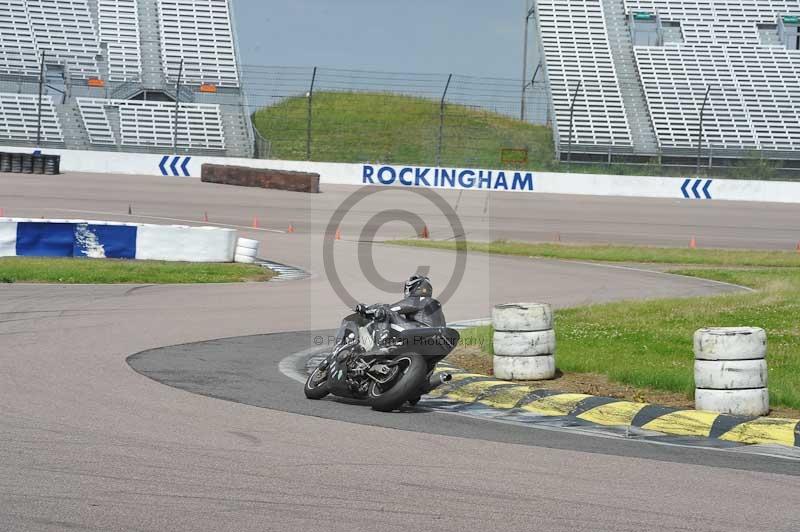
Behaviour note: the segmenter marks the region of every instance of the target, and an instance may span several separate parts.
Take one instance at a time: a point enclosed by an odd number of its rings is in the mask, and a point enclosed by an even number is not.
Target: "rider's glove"
[[[376,321],[381,321],[379,322],[385,321],[385,320],[387,316],[386,310],[380,307],[375,310],[374,315]]]
[[[354,307],[355,312],[361,315],[365,315],[366,314],[367,306],[363,304],[359,303]]]

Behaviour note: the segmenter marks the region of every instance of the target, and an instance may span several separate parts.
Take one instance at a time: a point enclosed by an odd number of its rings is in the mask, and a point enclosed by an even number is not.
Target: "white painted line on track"
[[[542,258],[546,260],[554,260],[562,262],[583,265],[587,265],[605,268],[625,270],[643,273],[649,273],[666,276],[680,277],[697,281],[701,281],[719,285],[732,287],[740,289],[744,291],[753,292],[757,292],[753,288],[706,278],[689,276],[680,274],[627,266],[610,264],[597,262],[589,262],[565,259],[549,258]],[[540,257],[531,257],[535,259]],[[686,266],[691,268],[691,265]],[[709,297],[707,296],[699,296],[702,297]]]
[[[316,354],[323,352],[326,348],[322,347],[314,347],[288,356],[281,360],[279,364],[279,370],[286,376],[296,381],[304,384],[308,376],[297,370],[297,365],[300,360],[304,360]]]

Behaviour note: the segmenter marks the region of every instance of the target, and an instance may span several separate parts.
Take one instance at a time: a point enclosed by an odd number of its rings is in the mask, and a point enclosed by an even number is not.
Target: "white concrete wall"
[[[166,174],[199,178],[203,163],[223,164],[320,173],[320,184],[403,186],[420,186],[439,189],[478,190],[511,190],[517,192],[686,199],[687,194],[691,201],[727,200],[790,203],[800,203],[800,182],[713,179],[709,181],[684,178],[650,177],[538,172],[523,172],[518,175],[513,171],[474,169],[411,167],[396,165],[355,164],[191,156],[167,157],[163,155],[90,151],[58,150],[46,149],[46,153],[61,154],[61,170],[67,172],[84,172],[141,175],[164,175],[160,164],[165,161]],[[2,151],[30,152],[32,148],[0,147]],[[697,182],[696,192],[691,191]]]
[[[16,256],[17,224],[17,222],[11,220],[5,221],[0,218],[0,257]]]
[[[237,230],[211,227],[170,226],[147,224],[139,224],[137,232],[136,258],[144,260],[162,260],[196,262],[233,262],[234,251],[237,237]]]
[[[147,260],[198,262],[233,262],[238,232],[233,229],[214,227],[198,227],[76,220],[0,218],[0,256],[87,256],[91,258],[131,258]],[[35,238],[25,237],[26,228],[34,227]],[[65,224],[69,234],[65,238],[63,232]]]

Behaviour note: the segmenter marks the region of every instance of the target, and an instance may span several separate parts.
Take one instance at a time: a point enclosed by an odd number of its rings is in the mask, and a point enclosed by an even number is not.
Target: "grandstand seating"
[[[743,104],[732,72],[727,68],[724,49],[711,45],[688,45],[680,47],[637,47],[635,53],[649,108],[661,146],[675,148],[696,147],[700,111],[708,84],[718,88],[710,93],[704,117],[704,142],[717,148],[738,149],[756,149],[753,129],[743,109]]]
[[[9,74],[35,75],[39,70],[39,59],[28,17],[25,0],[0,0],[0,48],[0,73]]]
[[[638,70],[661,148],[696,148],[701,103],[707,88],[712,87],[704,118],[703,146],[718,150],[800,150],[800,115],[796,107],[800,99],[800,52],[761,43],[757,24],[775,24],[779,15],[800,13],[800,2],[787,0],[715,0],[693,1],[671,0],[625,0],[629,12],[657,12],[662,19],[680,22],[683,32],[683,43],[669,43],[662,47],[635,47],[635,53]]]
[[[80,114],[89,137],[90,143],[102,145],[115,145],[117,142],[110,123],[105,107],[109,104],[110,100],[85,98],[77,98]]]
[[[800,53],[778,48],[765,48],[730,48],[726,50],[731,71],[737,81],[743,102],[743,106],[752,124],[760,148],[768,150],[793,151],[800,151]]]
[[[37,138],[38,114],[38,95],[24,94],[0,93],[0,139],[12,141],[35,142]],[[50,96],[42,96],[41,139],[45,142],[63,142],[64,138],[59,120]]]
[[[181,59],[184,61],[182,78],[187,82],[198,83],[208,83],[216,85],[238,87],[239,80],[228,0],[158,0],[162,58],[163,68],[169,79],[176,79]]]
[[[185,60],[182,81],[192,84],[208,83],[220,86],[239,87],[239,78],[229,4],[229,0],[0,0],[0,73],[34,75],[38,74],[41,51],[46,53],[50,64],[57,62],[67,65],[70,78],[97,78],[101,72],[99,60],[106,59],[108,66],[108,81],[135,82],[142,79],[142,68],[139,2],[153,1],[158,9],[158,30],[161,54],[159,69],[165,73],[168,80],[175,81],[181,59]]]
[[[36,144],[37,130],[37,106],[42,53],[46,54],[41,142],[61,144],[70,149],[108,149],[165,152],[172,150],[176,93],[180,101],[178,122],[178,148],[194,153],[247,156],[253,152],[248,112],[239,85],[239,76],[229,0],[0,0],[0,141]],[[174,89],[180,60],[185,60],[180,90]],[[210,84],[223,90],[209,90],[200,84]]]
[[[800,3],[796,0],[625,0],[627,11],[658,13],[663,19],[680,21],[685,43],[700,44],[718,43],[725,45],[760,45],[757,24],[775,24],[778,14],[797,13],[800,9]]]
[[[716,22],[720,24],[728,25],[743,26],[756,23],[775,23],[777,15],[782,14],[797,13],[800,4],[797,0],[625,0],[626,11],[649,12],[656,12],[665,19],[679,20]]]
[[[138,81],[141,77],[141,65],[139,23],[137,9],[137,0],[98,0],[98,28],[100,41],[107,44],[107,55],[109,75],[109,81]]]
[[[76,77],[93,77],[99,75],[97,56],[101,52],[87,0],[26,0],[26,4],[30,23],[38,51],[44,51],[49,56],[67,65],[70,75]]]
[[[800,0],[536,0],[536,19],[547,72],[555,120],[556,142],[563,152],[568,142],[570,98],[579,80],[583,82],[586,101],[577,100],[572,137],[573,149],[595,155],[600,147],[608,147],[609,155],[628,153],[639,156],[658,152],[680,156],[697,148],[701,107],[707,88],[712,87],[704,115],[702,145],[707,153],[737,157],[753,150],[772,150],[782,156],[800,150],[800,50],[795,50],[793,26],[784,33],[784,16],[800,16]],[[642,26],[630,27],[637,23],[634,14],[658,15],[654,18],[640,17]],[[650,35],[638,39],[639,32]]]
[[[572,143],[576,145],[591,145],[628,147],[632,145],[630,132],[606,32],[604,13],[600,2],[589,0],[538,0],[539,23],[557,128],[562,146],[568,143],[571,98],[579,80],[583,82],[574,111]]]
[[[174,104],[169,102],[159,102],[132,100],[121,100],[86,98],[77,98],[78,103],[85,127],[93,144],[115,144],[115,137],[106,108],[117,108],[119,116],[120,144],[128,146],[167,147],[173,146],[174,116]],[[225,143],[219,106],[211,104],[187,104],[180,104],[178,124],[178,145],[184,149],[225,150]]]

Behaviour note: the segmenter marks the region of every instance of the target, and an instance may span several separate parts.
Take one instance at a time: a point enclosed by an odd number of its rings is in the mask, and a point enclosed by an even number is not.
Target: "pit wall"
[[[147,154],[46,149],[45,153],[61,155],[61,171],[66,172],[80,172],[200,178],[202,165],[207,163],[316,173],[320,174],[320,185],[367,185],[486,191],[507,191],[517,193],[548,193],[585,195],[642,197],[704,201],[723,200],[791,203],[800,203],[800,182],[717,179],[696,179],[688,176],[679,178],[536,172],[466,168],[441,168],[375,164],[371,163],[359,164],[194,156],[175,156]],[[31,152],[31,148],[17,147],[1,147],[2,151]]]
[[[7,218],[0,218],[0,257],[17,256],[110,258],[197,262],[232,262],[237,238],[237,230],[212,227],[198,227],[109,222],[101,221]]]

